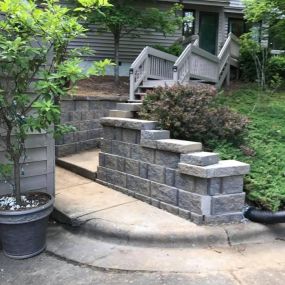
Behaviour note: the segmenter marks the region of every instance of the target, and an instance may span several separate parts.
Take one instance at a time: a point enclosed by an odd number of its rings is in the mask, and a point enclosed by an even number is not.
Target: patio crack
[[[84,217],[89,215],[92,214],[100,212],[111,209],[124,205],[134,203],[139,201],[134,200],[136,201],[131,201],[115,205],[109,207],[94,211],[84,214],[83,214],[79,216],[73,218],[76,219]]]

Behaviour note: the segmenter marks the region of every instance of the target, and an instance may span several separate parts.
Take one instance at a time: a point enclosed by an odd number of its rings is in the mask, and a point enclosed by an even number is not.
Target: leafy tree
[[[0,138],[1,145],[5,148],[6,152],[7,163],[0,164],[0,179],[13,185],[13,194],[16,198],[17,204],[21,204],[21,176],[26,156],[26,140],[30,132],[55,132],[55,136],[68,132],[72,127],[60,124],[60,108],[58,104],[60,97],[66,95],[77,81],[90,75],[102,73],[104,68],[110,61],[95,62],[89,70],[84,72],[80,65],[80,60],[76,56],[83,51],[73,50],[72,55],[68,53],[67,47],[70,41],[85,33],[86,29],[78,22],[82,19],[74,15],[71,10],[58,4],[59,0],[44,0],[37,6],[38,1],[32,0],[27,1],[19,0],[0,0],[0,12],[4,15],[0,20],[0,125],[1,129]],[[85,0],[88,10],[90,6],[99,8],[106,4],[106,0]]]
[[[90,22],[101,25],[102,29],[111,32],[113,36],[114,44],[115,75],[115,81],[119,82],[119,61],[120,57],[119,52],[120,42],[122,38],[128,35],[135,37],[139,36],[139,29],[151,29],[166,34],[170,34],[176,31],[179,26],[181,26],[183,19],[180,15],[182,14],[181,12],[182,6],[178,4],[173,5],[173,7],[167,10],[161,10],[157,8],[146,8],[140,5],[144,3],[135,3],[139,1],[129,0],[109,0],[111,6],[107,6],[99,10],[95,9],[93,13],[90,13],[88,18]],[[83,5],[85,0],[79,0],[79,1]]]
[[[244,11],[246,20],[252,23],[263,22],[269,25],[268,31],[271,35],[271,39],[275,41],[280,45],[281,49],[285,49],[285,0],[244,0],[245,5],[245,9]]]

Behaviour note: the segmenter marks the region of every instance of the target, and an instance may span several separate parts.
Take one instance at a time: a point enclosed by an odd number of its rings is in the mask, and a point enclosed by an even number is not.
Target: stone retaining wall
[[[101,120],[104,130],[98,172],[98,181],[112,188],[137,198],[150,204],[194,222],[198,224],[240,221],[242,217],[242,209],[244,205],[245,194],[243,192],[243,176],[249,172],[249,165],[234,160],[220,161],[217,153],[202,152],[202,144],[195,142],[169,139],[169,132],[165,130],[157,130],[155,122],[131,119],[113,118],[109,117]]]
[[[62,114],[61,117],[61,122],[70,124],[76,127],[76,131],[66,135],[56,141],[56,156],[60,157],[79,152],[83,150],[99,147],[100,145],[100,140],[102,136],[102,127],[100,124],[100,118],[109,115],[109,111],[115,108],[117,102],[123,102],[128,99],[124,97],[102,97],[74,96],[74,97],[62,100],[61,105]]]

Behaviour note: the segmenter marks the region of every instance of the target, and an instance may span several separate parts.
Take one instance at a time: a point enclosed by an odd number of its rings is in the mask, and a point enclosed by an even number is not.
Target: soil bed
[[[74,91],[74,95],[81,96],[100,96],[104,97],[109,96],[128,96],[129,90],[129,78],[127,77],[120,77],[120,81],[118,85],[115,84],[113,76],[93,76],[89,78],[82,80],[78,82],[76,90]]]
[[[28,193],[21,196],[22,203],[19,206],[16,202],[16,198],[12,195],[8,195],[0,196],[0,211],[18,211],[35,208],[42,206],[46,204],[47,204],[50,199],[50,198],[47,194],[43,193],[38,193],[32,192],[34,193]]]

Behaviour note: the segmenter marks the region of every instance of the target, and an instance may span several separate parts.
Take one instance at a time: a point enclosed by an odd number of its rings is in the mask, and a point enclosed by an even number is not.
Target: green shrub
[[[183,45],[180,43],[174,42],[176,43],[174,43],[170,46],[169,47],[165,47],[160,45],[154,45],[153,48],[157,49],[164,52],[177,56],[181,56],[180,55],[184,49]]]
[[[237,143],[241,141],[245,132],[248,121],[247,118],[240,115],[223,106],[218,106],[215,101],[216,91],[213,86],[205,85],[186,86],[188,87],[178,85],[173,87],[158,88],[147,94],[143,104],[140,116],[145,119],[157,120],[162,128],[170,130],[172,138],[201,141],[206,147],[211,140],[220,140],[220,139]]]
[[[285,56],[273,56],[268,60],[267,69],[268,77],[271,79],[276,75],[278,74],[284,81],[285,79]]]

